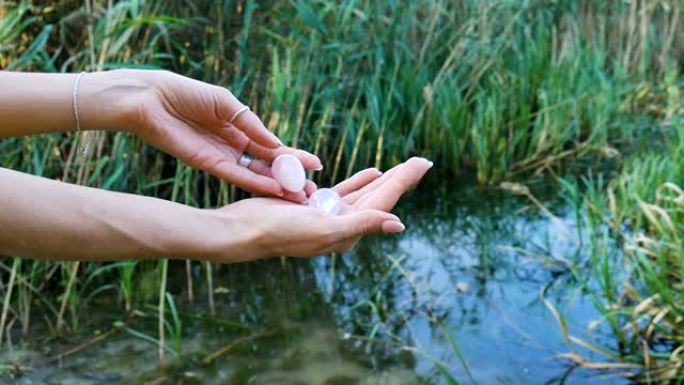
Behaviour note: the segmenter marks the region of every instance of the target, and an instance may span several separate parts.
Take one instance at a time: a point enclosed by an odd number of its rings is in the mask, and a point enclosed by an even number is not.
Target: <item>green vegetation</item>
[[[611,363],[650,370],[632,372],[644,381],[671,380],[684,375],[684,194],[684,97],[681,91],[684,54],[684,7],[679,0],[635,1],[434,0],[361,2],[324,0],[263,3],[255,1],[158,1],[80,2],[0,3],[0,69],[31,71],[95,71],[122,67],[163,68],[225,86],[250,105],[286,143],[319,153],[328,169],[323,185],[339,179],[365,166],[387,167],[412,154],[428,156],[446,178],[464,171],[474,171],[480,184],[493,185],[539,172],[562,175],[569,170],[584,177],[562,179],[566,195],[583,214],[582,238],[590,258],[591,274],[578,269],[615,337],[615,345],[596,349]],[[45,317],[53,334],[78,331],[79,308],[103,291],[116,291],[126,312],[157,299],[159,334],[160,352],[178,353],[183,327],[166,284],[167,262],[125,262],[108,265],[11,260],[0,260],[2,301],[0,335],[8,328],[26,334],[31,330],[31,313],[38,306],[50,316]],[[95,156],[83,163],[76,158],[73,135],[53,135],[0,141],[0,166],[39,175],[120,191],[156,196],[202,207],[222,206],[237,198],[235,189],[173,160],[124,133],[96,136]],[[211,287],[212,265],[206,263],[202,268]],[[585,366],[590,362],[576,354],[567,356]],[[174,349],[164,345],[165,333],[173,341]]]
[[[604,369],[631,369],[629,375],[644,383],[680,383],[684,378],[684,358],[682,354],[684,335],[684,193],[681,187],[684,176],[684,168],[681,160],[684,155],[684,121],[673,121],[673,130],[667,135],[670,145],[632,155],[625,162],[623,169],[617,177],[609,181],[598,178],[565,181],[565,190],[585,216],[583,234],[591,266],[589,276],[579,273],[602,316],[587,326],[590,332],[603,324],[607,324],[615,341],[607,346],[591,345],[591,341],[570,337],[574,343],[594,351],[605,360],[598,362],[589,360],[574,352],[566,356],[580,365]]]

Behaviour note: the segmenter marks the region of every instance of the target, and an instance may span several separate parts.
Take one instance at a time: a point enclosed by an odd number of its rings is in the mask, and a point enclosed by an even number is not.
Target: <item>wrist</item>
[[[163,201],[168,207],[163,208],[153,220],[149,230],[138,231],[144,236],[140,243],[150,250],[150,256],[156,259],[160,258],[201,260],[209,260],[215,247],[216,238],[222,238],[222,233],[220,227],[216,227],[216,223],[207,214],[207,210],[200,209],[173,202]]]
[[[153,96],[154,92],[152,85],[140,73],[148,71],[126,70],[116,70],[112,71],[87,73],[82,76],[78,91],[78,106],[82,130],[126,131],[135,133],[138,129],[138,118],[140,105],[145,99]]]
[[[194,231],[198,238],[199,252],[191,258],[194,259],[225,263],[241,262],[258,258],[263,250],[258,246],[260,237],[258,228],[250,225],[246,219],[233,212],[231,204],[219,209],[198,209],[201,220],[207,231]]]

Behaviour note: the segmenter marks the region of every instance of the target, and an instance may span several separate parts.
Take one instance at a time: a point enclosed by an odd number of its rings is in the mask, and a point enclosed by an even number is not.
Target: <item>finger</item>
[[[375,209],[385,211],[390,211],[405,192],[414,187],[432,166],[433,163],[423,158],[411,158],[389,178],[386,182],[379,186],[372,192],[360,198],[356,203],[356,207],[362,209]]]
[[[331,250],[337,252],[341,253],[345,253],[353,249],[363,236],[354,236],[336,243],[331,246]],[[382,222],[381,229],[381,233],[400,233],[405,230],[405,226],[402,222],[393,220],[387,220]]]
[[[333,217],[338,223],[339,230],[336,234],[336,241],[341,241],[352,238],[361,236],[372,233],[391,232],[403,232],[404,226],[396,215],[378,210],[369,209],[354,212],[350,214]]]
[[[231,122],[236,113],[245,106],[231,92],[224,88],[220,87],[216,87],[215,100],[216,109],[216,114],[224,121],[232,124],[246,134],[248,138],[268,148],[275,148],[281,145],[280,140],[272,133],[267,129],[257,115],[250,110],[245,111],[241,113]]]
[[[279,183],[275,180],[269,177],[255,173],[251,170],[228,161],[221,161],[206,169],[209,172],[219,178],[230,182],[250,192],[274,196],[282,196],[284,193]]]
[[[241,131],[235,127],[229,124],[221,127],[217,130],[217,135],[231,147],[240,153],[244,153],[246,152],[251,154],[260,159],[264,153],[268,153],[268,151],[272,151],[272,149],[267,149],[262,146],[258,147],[266,151],[258,151],[257,155],[254,151],[250,151],[250,144],[254,143]],[[262,161],[258,160],[254,160],[250,165],[249,169],[259,174],[272,177],[270,166]]]
[[[317,190],[317,186],[313,181],[307,180],[305,185],[304,190],[305,192],[307,197],[309,197]]]
[[[283,195],[279,198],[291,201],[297,203],[308,203],[308,198],[316,189],[316,185],[311,181],[307,180],[303,191],[297,192],[292,192],[282,189]],[[250,164],[248,168],[252,171],[256,173],[267,177],[272,178],[272,174],[270,166],[269,166],[261,160],[255,159]]]
[[[303,190],[298,192],[291,192],[283,189],[283,194],[280,198],[294,202],[299,203],[308,203],[308,198],[317,188],[315,183],[311,181],[307,180],[305,186]],[[250,163],[249,169],[259,174],[267,177],[272,178],[272,174],[270,166],[260,160],[255,159]]]
[[[284,195],[279,198],[287,200],[297,203],[301,203],[303,204],[308,202],[308,197],[305,191],[306,190],[304,190],[297,192],[292,192],[285,190],[283,190]]]
[[[378,169],[374,168],[370,168],[358,172],[351,177],[339,183],[331,188],[335,191],[341,196],[343,197],[350,193],[355,191],[367,185],[381,176],[382,174]]]
[[[266,161],[271,162],[280,155],[285,154],[289,154],[298,158],[306,170],[315,170],[317,171],[322,170],[323,166],[320,160],[317,156],[305,151],[285,146],[280,146],[276,148],[269,148],[261,145],[253,141],[251,141],[247,144],[246,151]]]
[[[222,126],[217,129],[216,134],[228,144],[235,149],[240,152],[245,152],[251,140],[241,131],[237,128],[231,125],[227,124]]]
[[[270,166],[263,162],[263,161],[257,159],[253,159],[248,168],[249,169],[257,174],[272,178],[272,174]]]
[[[350,193],[344,197],[344,202],[350,205],[355,203],[362,197],[368,194],[376,189],[383,184],[393,176],[405,163],[402,163],[385,172],[378,178],[367,185],[356,191]]]
[[[266,128],[258,116],[250,110],[248,110],[238,115],[232,124],[246,134],[251,140],[267,148],[277,148],[282,146],[282,142],[277,137],[277,136]]]

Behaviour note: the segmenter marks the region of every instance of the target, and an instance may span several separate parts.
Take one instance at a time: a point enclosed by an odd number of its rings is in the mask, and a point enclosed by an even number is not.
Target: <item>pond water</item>
[[[595,373],[573,370],[555,355],[569,351],[557,322],[544,303],[542,296],[568,318],[570,332],[582,336],[589,322],[598,316],[590,300],[584,295],[566,266],[582,258],[581,249],[573,238],[575,213],[548,199],[542,199],[561,220],[553,222],[526,200],[499,190],[474,188],[472,182],[437,183],[428,181],[419,190],[410,194],[397,209],[408,228],[402,236],[369,237],[348,255],[307,260],[277,260],[220,267],[214,274],[216,314],[208,313],[206,290],[199,263],[195,267],[195,302],[187,303],[184,263],[172,262],[170,288],[179,309],[183,337],[178,346],[172,336],[167,336],[170,349],[181,346],[178,358],[168,351],[165,368],[159,369],[157,346],[139,334],[157,336],[155,308],[144,308],[125,318],[119,307],[108,306],[106,297],[90,306],[83,322],[84,336],[25,350],[0,351],[4,363],[20,361],[32,369],[6,382],[16,384],[256,384],[310,385],[375,384],[449,384],[441,370],[449,372],[460,384],[623,384],[618,377],[597,377]],[[120,328],[89,346],[47,364],[37,364],[94,337],[93,329],[104,332],[123,320],[129,329]],[[541,195],[554,196],[554,191],[541,191]]]

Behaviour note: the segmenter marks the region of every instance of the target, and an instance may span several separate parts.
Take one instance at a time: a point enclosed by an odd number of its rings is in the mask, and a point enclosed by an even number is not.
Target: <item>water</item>
[[[156,311],[151,306],[126,317],[103,295],[83,314],[85,335],[44,345],[0,351],[5,357],[0,362],[19,362],[34,369],[6,382],[16,384],[260,384],[304,385],[381,384],[447,384],[439,365],[462,384],[611,384],[624,383],[616,378],[597,378],[594,374],[573,369],[555,356],[569,351],[555,319],[542,300],[541,294],[568,318],[571,334],[585,338],[587,324],[599,316],[566,267],[584,258],[573,236],[574,213],[549,200],[545,200],[562,221],[551,221],[522,198],[499,191],[443,185],[432,190],[427,183],[397,208],[408,227],[402,236],[371,237],[363,241],[355,251],[343,256],[305,260],[271,261],[221,267],[215,274],[217,315],[209,315],[200,266],[195,266],[195,303],[187,304],[183,263],[173,262],[170,288],[181,311],[182,329],[181,355],[161,370],[158,365],[157,346],[134,332],[156,337]],[[119,330],[75,353],[44,365],[37,364],[94,337],[93,330],[111,330],[112,323],[123,320],[130,330]],[[167,335],[171,350],[175,340]]]

